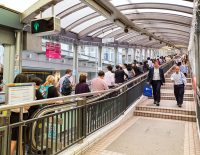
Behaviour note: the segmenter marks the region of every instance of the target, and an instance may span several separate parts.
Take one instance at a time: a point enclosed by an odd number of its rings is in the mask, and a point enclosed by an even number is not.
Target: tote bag
[[[150,85],[146,84],[145,85],[143,91],[143,95],[148,97],[152,97],[152,87]]]

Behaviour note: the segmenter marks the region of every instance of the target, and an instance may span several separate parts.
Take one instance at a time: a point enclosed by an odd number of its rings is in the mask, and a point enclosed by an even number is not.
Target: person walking
[[[75,94],[79,94],[91,92],[90,91],[88,84],[87,85],[86,80],[87,76],[83,74],[81,74],[79,78],[79,83],[76,85],[75,90]]]
[[[107,68],[108,70],[105,74],[105,75],[104,79],[107,84],[109,88],[114,88],[115,81],[114,76],[114,74],[112,70],[114,68],[110,65],[108,65]]]
[[[160,103],[160,94],[161,84],[162,86],[164,82],[165,84],[165,80],[164,73],[163,69],[159,67],[158,61],[155,61],[154,63],[154,67],[150,69],[147,80],[148,84],[151,84],[153,88],[153,89],[154,105],[155,103],[158,107]]]
[[[126,79],[128,79],[128,76],[124,71],[119,65],[116,65],[115,78],[115,82],[116,84],[121,83],[122,83],[126,80],[124,78],[126,75]]]
[[[99,91],[108,90],[109,89],[107,84],[106,83],[104,79],[105,73],[103,71],[99,71],[98,76],[99,77],[94,78],[91,82],[91,90],[94,91]]]
[[[73,85],[74,85],[72,75],[72,71],[71,69],[67,69],[64,76],[60,78],[60,79],[57,86],[58,87],[61,94],[65,96],[69,95],[71,94]]]
[[[180,67],[178,66],[176,66],[175,71],[176,72],[171,75],[171,79],[174,83],[174,93],[177,103],[178,106],[181,107],[183,103],[184,91],[184,87],[186,84],[187,83],[185,75],[181,72],[180,71]]]

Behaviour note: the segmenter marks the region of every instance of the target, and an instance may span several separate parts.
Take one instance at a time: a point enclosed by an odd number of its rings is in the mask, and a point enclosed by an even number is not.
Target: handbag
[[[149,84],[145,84],[143,90],[143,95],[148,97],[152,97],[152,88]]]

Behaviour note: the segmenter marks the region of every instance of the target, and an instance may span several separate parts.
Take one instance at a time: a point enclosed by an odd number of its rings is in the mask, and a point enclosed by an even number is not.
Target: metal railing
[[[200,91],[198,87],[196,89],[196,100],[197,104],[196,105],[197,117],[198,123],[197,121],[199,128],[198,127],[199,131],[198,131],[200,134]]]
[[[13,124],[5,124],[0,127],[0,155],[10,155],[10,146],[12,131],[13,128],[19,130],[18,145],[16,153],[17,155],[28,154],[32,155],[37,154],[43,154],[47,155],[52,154],[56,154],[62,151],[68,147],[80,141],[92,133],[113,121],[123,114],[126,109],[133,104],[133,102],[139,98],[142,94],[143,88],[147,78],[148,73],[144,73],[144,74],[114,89],[103,91],[68,96],[42,100],[28,103],[23,103],[19,105],[14,104],[12,105],[4,105],[0,107],[0,111],[6,111],[9,113],[11,109],[20,109],[19,118],[20,122]],[[45,110],[35,114],[35,118],[33,118],[26,120],[23,117],[23,108],[28,106],[37,105],[46,105],[53,104],[53,105],[46,109],[43,107]],[[110,95],[111,94],[110,98],[103,98],[100,100],[95,100],[88,102],[85,97],[93,95],[95,99],[98,94]],[[170,69],[173,65],[173,61],[162,66],[165,72]]]

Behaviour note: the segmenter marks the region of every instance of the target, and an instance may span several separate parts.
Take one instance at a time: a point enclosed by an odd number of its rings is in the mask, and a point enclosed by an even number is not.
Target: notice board
[[[31,102],[35,100],[35,92],[34,83],[16,83],[14,84],[8,84],[7,87],[7,103],[10,104],[21,104],[27,102]]]

